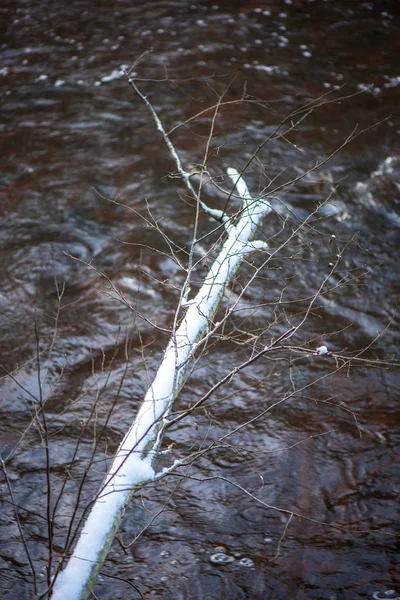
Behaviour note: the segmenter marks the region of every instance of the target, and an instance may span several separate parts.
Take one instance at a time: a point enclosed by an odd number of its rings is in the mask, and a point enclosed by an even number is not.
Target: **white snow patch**
[[[316,354],[321,355],[325,355],[329,353],[329,351],[326,345],[322,345],[316,349]]]
[[[97,560],[103,548],[105,540],[112,530],[114,515],[121,510],[132,485],[148,480],[154,479],[155,474],[149,459],[141,460],[137,454],[131,454],[120,469],[106,485],[102,491],[99,498],[94,505],[84,526],[73,555],[69,561],[66,569],[60,573],[55,582],[53,590],[52,600],[77,600],[80,596],[89,577],[93,565]]]

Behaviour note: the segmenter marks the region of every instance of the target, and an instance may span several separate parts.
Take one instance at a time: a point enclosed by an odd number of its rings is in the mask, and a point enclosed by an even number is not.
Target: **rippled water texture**
[[[298,131],[264,146],[245,177],[255,193],[272,180],[278,184],[300,174],[337,149],[351,133],[384,121],[355,139],[328,162],[273,200],[275,212],[266,222],[261,235],[274,248],[331,193],[312,229],[296,238],[245,293],[224,333],[235,332],[240,345],[227,338],[216,340],[198,362],[176,408],[193,403],[227,371],[250,356],[248,333],[266,330],[262,343],[283,332],[284,323],[297,323],[308,302],[290,303],[314,293],[339,253],[344,256],[332,283],[337,284],[345,270],[359,277],[330,295],[321,295],[294,344],[323,342],[336,352],[358,353],[389,327],[363,356],[370,359],[395,359],[399,332],[397,317],[400,180],[399,105],[400,8],[397,2],[287,1],[161,2],[36,2],[3,0],[1,7],[1,182],[0,361],[3,367],[0,430],[2,454],[40,586],[44,585],[47,543],[43,421],[34,419],[41,392],[46,401],[50,469],[54,499],[68,474],[55,525],[54,555],[60,554],[80,479],[104,424],[106,428],[95,452],[96,465],[85,483],[80,505],[91,500],[110,457],[134,416],[168,339],[166,332],[172,321],[184,273],[169,256],[171,248],[152,222],[173,241],[177,259],[183,260],[191,240],[195,212],[179,179],[169,176],[176,169],[145,107],[121,75],[120,65],[130,66],[143,53],[151,50],[134,69],[138,82],[169,130],[214,103],[223,92],[228,102],[247,96],[265,103],[227,104],[216,121],[208,166],[222,184],[226,166],[240,168],[284,116],[325,93],[340,95],[362,94],[315,111],[299,125]],[[144,598],[209,600],[390,599],[399,598],[399,384],[396,369],[357,368],[322,377],[335,369],[334,358],[295,355],[256,362],[210,398],[207,408],[180,422],[165,435],[162,467],[207,445],[318,378],[320,382],[275,407],[195,462],[186,481],[171,478],[135,498],[120,531],[126,544],[152,522],[125,554],[116,543],[95,589],[98,599],[139,598],[141,594],[117,576],[135,585]],[[0,530],[0,597],[4,600],[26,600],[33,597],[31,573],[4,483]],[[170,134],[186,166],[202,163],[213,112],[208,112]],[[254,268],[247,264],[232,287],[232,302]],[[221,209],[225,201],[211,185],[203,199]],[[303,519],[262,506],[229,479],[267,504],[303,515]],[[213,224],[201,217],[199,235],[208,233]],[[117,299],[115,289],[123,293],[131,308]],[[218,237],[200,243],[206,250]]]

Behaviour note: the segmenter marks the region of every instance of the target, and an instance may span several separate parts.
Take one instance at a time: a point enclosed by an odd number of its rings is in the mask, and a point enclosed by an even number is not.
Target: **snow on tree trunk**
[[[112,543],[126,509],[137,487],[157,478],[152,466],[161,441],[163,421],[167,416],[185,380],[198,342],[208,331],[225,290],[247,253],[267,248],[266,242],[251,241],[263,217],[272,210],[266,199],[252,199],[243,179],[235,169],[228,169],[228,174],[243,202],[240,216],[235,226],[221,211],[216,211],[224,225],[228,236],[205,279],[204,283],[194,299],[181,304],[187,311],[179,326],[171,338],[154,380],[146,395],[135,420],[123,440],[81,532],[77,545],[64,570],[58,574],[53,587],[52,600],[83,600],[89,596]]]

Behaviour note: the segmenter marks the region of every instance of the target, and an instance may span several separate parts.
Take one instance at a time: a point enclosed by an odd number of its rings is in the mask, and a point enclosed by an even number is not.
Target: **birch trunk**
[[[241,215],[235,226],[221,213],[221,219],[225,224],[227,238],[205,279],[204,283],[194,299],[186,303],[187,311],[178,328],[171,338],[153,382],[146,395],[135,420],[123,440],[81,532],[77,545],[64,570],[58,574],[53,587],[52,600],[82,600],[87,598],[92,590],[127,507],[138,486],[157,478],[152,465],[161,441],[163,419],[167,417],[188,373],[198,342],[207,332],[226,288],[246,255],[250,252],[266,248],[265,241],[251,241],[262,219],[272,208],[266,199],[252,200],[244,181],[236,170],[229,168],[228,173],[243,201]]]

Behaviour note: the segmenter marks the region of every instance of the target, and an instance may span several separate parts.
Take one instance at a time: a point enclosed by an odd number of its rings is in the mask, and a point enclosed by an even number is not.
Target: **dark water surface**
[[[176,169],[146,109],[121,74],[120,65],[131,65],[143,52],[153,49],[133,71],[168,129],[215,103],[230,84],[225,100],[236,100],[245,92],[270,104],[230,104],[218,116],[208,165],[214,176],[223,176],[227,166],[241,167],[285,115],[326,92],[345,96],[364,90],[360,95],[314,112],[291,134],[265,146],[245,177],[256,193],[271,179],[281,182],[294,177],[334,151],[352,131],[386,120],[353,141],[319,170],[282,193],[260,235],[274,248],[333,191],[314,228],[295,239],[246,291],[225,331],[248,333],[267,329],[260,344],[283,332],[285,319],[296,325],[308,302],[287,303],[314,294],[338,253],[344,253],[334,283],[348,270],[359,277],[330,295],[320,295],[295,344],[323,338],[335,352],[357,353],[390,327],[364,355],[370,359],[394,359],[399,335],[397,318],[400,181],[400,126],[398,115],[400,84],[400,8],[398,2],[287,1],[219,2],[14,2],[3,0],[1,7],[1,182],[0,360],[3,367],[0,432],[1,446],[29,549],[43,587],[48,548],[46,520],[44,429],[35,418],[42,388],[50,437],[50,466],[54,499],[69,473],[55,524],[55,557],[59,556],[81,477],[103,424],[107,429],[97,448],[96,466],[83,487],[82,506],[91,498],[104,471],[104,458],[112,455],[133,417],[169,338],[136,313],[169,329],[183,278],[162,235],[146,224],[151,217],[175,244],[181,260],[192,239],[194,210],[179,179],[167,176]],[[287,528],[288,515],[268,509],[225,480],[168,480],[135,499],[120,532],[127,543],[157,514],[161,513],[125,555],[115,543],[95,590],[100,599],[141,597],[128,583],[106,577],[111,574],[136,584],[145,599],[376,599],[400,597],[399,548],[399,380],[395,369],[357,368],[322,377],[335,369],[335,359],[297,356],[256,362],[210,398],[207,408],[166,432],[164,447],[173,444],[161,467],[201,449],[293,392],[319,379],[318,383],[288,399],[196,461],[186,473],[199,479],[220,475],[246,488],[265,503],[293,511],[311,520],[293,517]],[[0,534],[0,598],[22,600],[33,598],[31,573],[4,484]],[[195,401],[235,365],[249,357],[252,347],[224,339],[212,345],[198,363],[178,403],[180,409]],[[175,131],[172,138],[186,165],[202,163],[212,112],[207,114]],[[247,264],[232,288],[233,301],[253,271]],[[213,207],[225,202],[212,187],[203,196]],[[132,311],[117,299],[110,280],[134,307]],[[200,218],[200,234],[210,231],[210,221]],[[40,382],[38,376],[37,341],[40,349]]]

